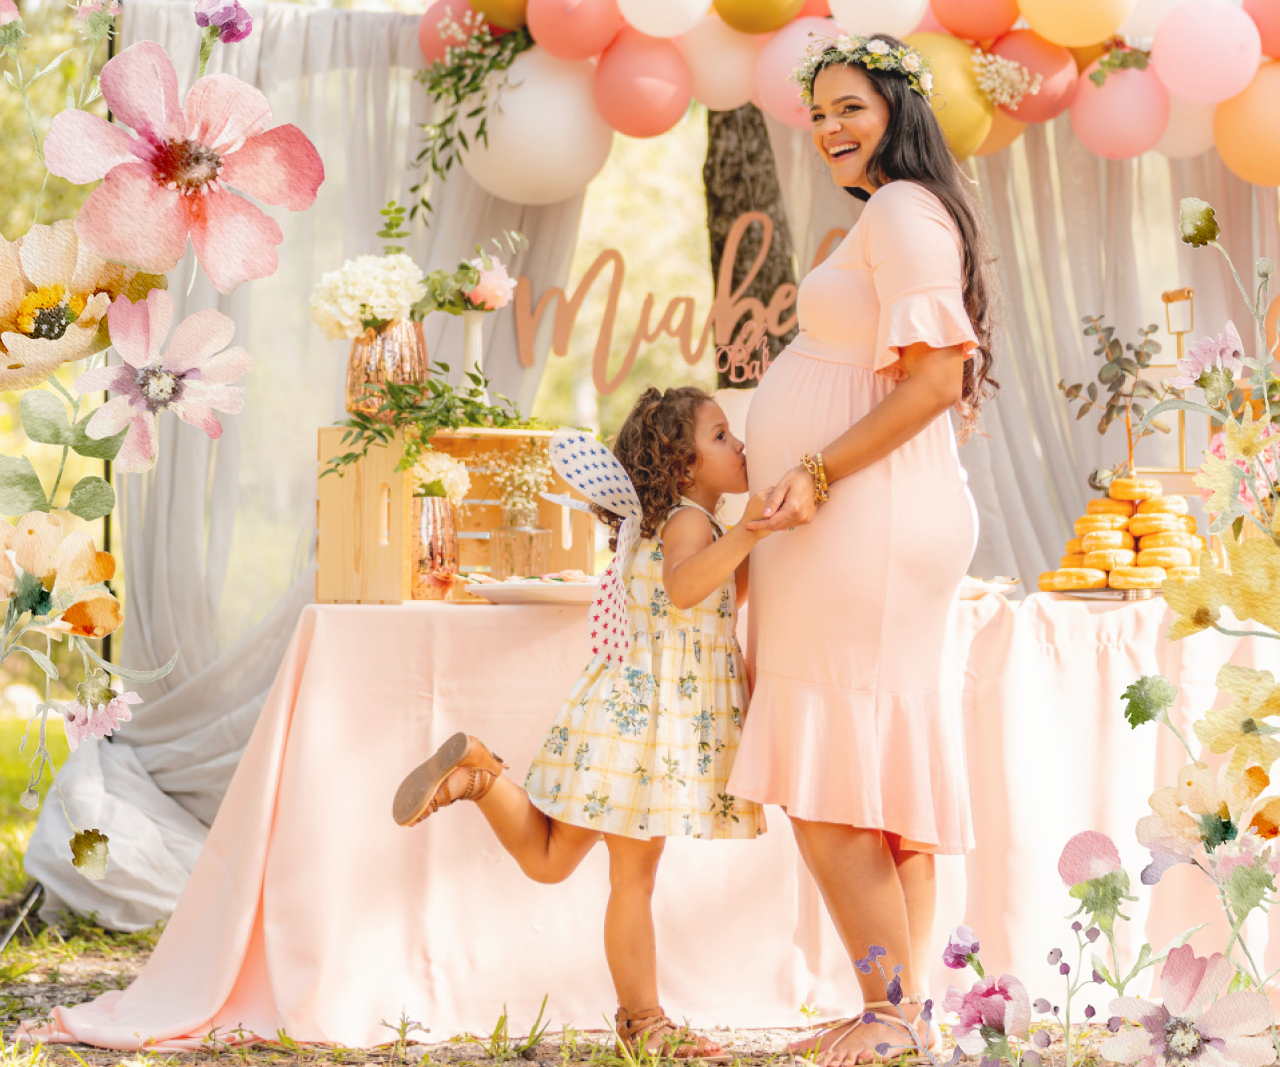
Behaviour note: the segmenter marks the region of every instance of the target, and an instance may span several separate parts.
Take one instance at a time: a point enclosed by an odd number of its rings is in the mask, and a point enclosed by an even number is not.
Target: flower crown
[[[838,63],[855,62],[867,68],[897,72],[907,76],[912,89],[928,100],[932,92],[933,78],[928,60],[913,48],[907,47],[895,48],[883,40],[855,35],[843,35],[836,38],[816,37],[809,46],[802,61],[789,76],[789,80],[799,85],[803,102],[807,105],[813,104],[812,90],[817,73],[826,67]]]

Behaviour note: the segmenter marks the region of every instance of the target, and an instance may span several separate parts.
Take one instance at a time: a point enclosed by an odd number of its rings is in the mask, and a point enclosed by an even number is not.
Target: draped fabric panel
[[[272,124],[294,123],[317,145],[327,172],[314,207],[300,214],[264,207],[285,233],[276,275],[221,296],[187,258],[168,279],[180,317],[214,306],[236,322],[235,340],[255,356],[242,415],[222,417],[224,432],[218,441],[169,415],[162,416],[160,457],[152,472],[119,477],[127,622],[116,650],[119,663],[141,670],[158,667],[179,651],[177,668],[161,682],[136,687],[147,701],[111,742],[86,741],[61,775],[68,811],[79,827],[99,829],[110,837],[110,867],[105,881],[88,883],[70,865],[69,830],[56,802],[43,810],[26,857],[27,869],[47,887],[46,918],[64,908],[90,912],[111,928],[137,929],[169,916],[252,732],[301,610],[314,596],[316,429],[341,417],[348,342],[327,340],[310,319],[309,296],[321,274],[354,255],[381,252],[379,209],[392,199],[410,205],[423,172],[413,165],[431,103],[412,75],[421,64],[414,16],[277,4],[250,7],[255,29],[240,45],[216,47],[207,73],[230,72],[264,92],[273,110]],[[415,221],[405,249],[428,271],[475,255],[474,245],[514,228],[530,238],[511,270],[529,276],[537,293],[566,283],[584,197],[551,207],[531,208],[495,200],[455,167],[448,184],[434,195],[430,228]],[[189,2],[131,0],[122,24],[121,49],[141,40],[158,40],[173,58],[184,93],[197,75],[199,38]],[[531,405],[547,346],[535,347],[536,367],[524,369],[517,358],[511,311],[487,319],[485,367],[498,391]],[[437,313],[423,323],[430,356],[460,378],[461,327],[453,317]]]

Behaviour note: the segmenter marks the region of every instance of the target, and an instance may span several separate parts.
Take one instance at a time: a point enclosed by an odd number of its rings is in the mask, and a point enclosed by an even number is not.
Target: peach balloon
[[[1088,77],[1099,65],[1095,62],[1079,77],[1075,99],[1071,107],[1071,123],[1076,136],[1091,151],[1105,158],[1118,160],[1136,157],[1153,148],[1165,132],[1170,112],[1169,94],[1153,70],[1125,69],[1108,74],[1102,88],[1095,85]]]
[[[594,97],[600,113],[615,130],[628,136],[642,138],[657,136],[673,128],[685,114],[692,100],[692,79],[682,56],[670,39],[647,37],[631,26],[625,26],[600,58],[594,78]]]
[[[1015,30],[997,40],[990,50],[992,54],[1017,62],[1034,74],[1039,74],[1043,79],[1038,93],[1025,95],[1016,109],[1000,108],[1021,123],[1041,123],[1051,120],[1068,108],[1074,98],[1079,73],[1071,52],[1063,46],[1047,41],[1031,30]]]
[[[797,17],[829,17],[831,13],[828,0],[805,0],[803,7],[800,10]]]
[[[929,32],[944,33],[948,32],[945,27],[937,18],[931,7],[927,7],[919,24],[912,30],[912,34],[925,33]]]
[[[1025,131],[1027,124],[1010,117],[1001,108],[997,108],[994,113],[991,129],[982,145],[974,152],[974,156],[984,156],[996,153],[1012,145]]]
[[[813,35],[824,37],[834,37],[844,33],[843,29],[831,19],[805,18],[798,19],[775,34],[760,50],[755,67],[756,90],[761,108],[777,120],[796,129],[810,128],[809,108],[802,102],[799,87],[787,79],[803,57]]]
[[[1280,186],[1280,60],[1270,59],[1262,63],[1250,85],[1242,93],[1216,106],[1214,118],[1214,140],[1222,160],[1233,173],[1245,181],[1262,186]]]
[[[1252,18],[1230,0],[1187,0],[1167,14],[1157,29],[1151,51],[1151,62],[1164,85],[1173,94],[1188,101],[1207,104],[1221,102],[1241,92],[1252,80],[1262,56],[1260,34]]]
[[[535,42],[553,56],[567,60],[589,59],[599,54],[610,45],[622,27],[623,20],[615,0],[529,0],[526,14],[528,28]]]
[[[936,18],[946,30],[957,36],[973,40],[986,40],[999,37],[1010,30],[1021,14],[1016,0],[931,0],[931,8]]]
[[[1243,9],[1253,19],[1260,33],[1264,55],[1270,57],[1280,57],[1280,0],[1244,0]]]
[[[1020,9],[1030,28],[1049,41],[1069,47],[1081,47],[1105,40],[1115,34],[1134,10],[1137,0],[1020,0]]]
[[[714,0],[713,5],[715,11],[729,26],[742,32],[754,34],[771,33],[789,24],[796,18],[806,0]]]
[[[1154,147],[1155,151],[1171,159],[1188,159],[1202,154],[1212,148],[1214,143],[1213,128],[1215,105],[1196,103],[1183,100],[1170,94],[1170,117],[1165,132]]]

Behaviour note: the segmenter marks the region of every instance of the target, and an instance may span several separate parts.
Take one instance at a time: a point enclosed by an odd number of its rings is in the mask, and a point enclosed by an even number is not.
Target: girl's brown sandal
[[[686,1028],[677,1028],[659,1006],[629,1013],[619,1006],[615,1019],[615,1028],[618,1040],[616,1052],[621,1056],[625,1051],[633,1055],[646,1048],[651,1052],[683,1060],[697,1060],[709,1063],[728,1063],[733,1058],[725,1052],[709,1053],[713,1045],[707,1038],[693,1033]],[[651,1048],[649,1042],[654,1039],[658,1039]]]
[[[479,740],[464,733],[457,733],[451,737],[426,761],[405,777],[398,789],[393,802],[393,817],[398,824],[406,827],[416,825],[441,808],[460,800],[478,801],[492,788],[493,783],[507,765]],[[470,768],[467,787],[455,797],[449,792],[448,777],[457,768]]]

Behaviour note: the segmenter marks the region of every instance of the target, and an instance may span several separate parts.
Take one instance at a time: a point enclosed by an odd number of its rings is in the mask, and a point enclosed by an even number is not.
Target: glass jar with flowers
[[[486,473],[491,491],[499,501],[503,512],[503,524],[490,532],[491,575],[496,578],[538,575],[547,570],[552,546],[552,531],[539,525],[539,498],[550,482],[552,469],[547,442],[531,438],[517,448],[487,457]]]
[[[413,599],[445,599],[459,571],[457,527],[457,510],[470,488],[470,477],[464,464],[444,453],[429,450],[422,453],[413,468],[414,490],[412,513],[412,549],[414,562]]]
[[[412,309],[426,291],[422,269],[395,243],[384,245],[384,256],[364,255],[348,260],[340,270],[324,273],[310,300],[313,318],[330,339],[346,338],[352,341],[345,388],[346,408],[349,414],[377,412],[379,401],[370,389],[388,382],[400,384],[425,381],[428,373],[428,358],[420,321]],[[378,235],[393,241],[408,234],[399,228],[406,210],[392,202],[381,213],[387,222]]]

